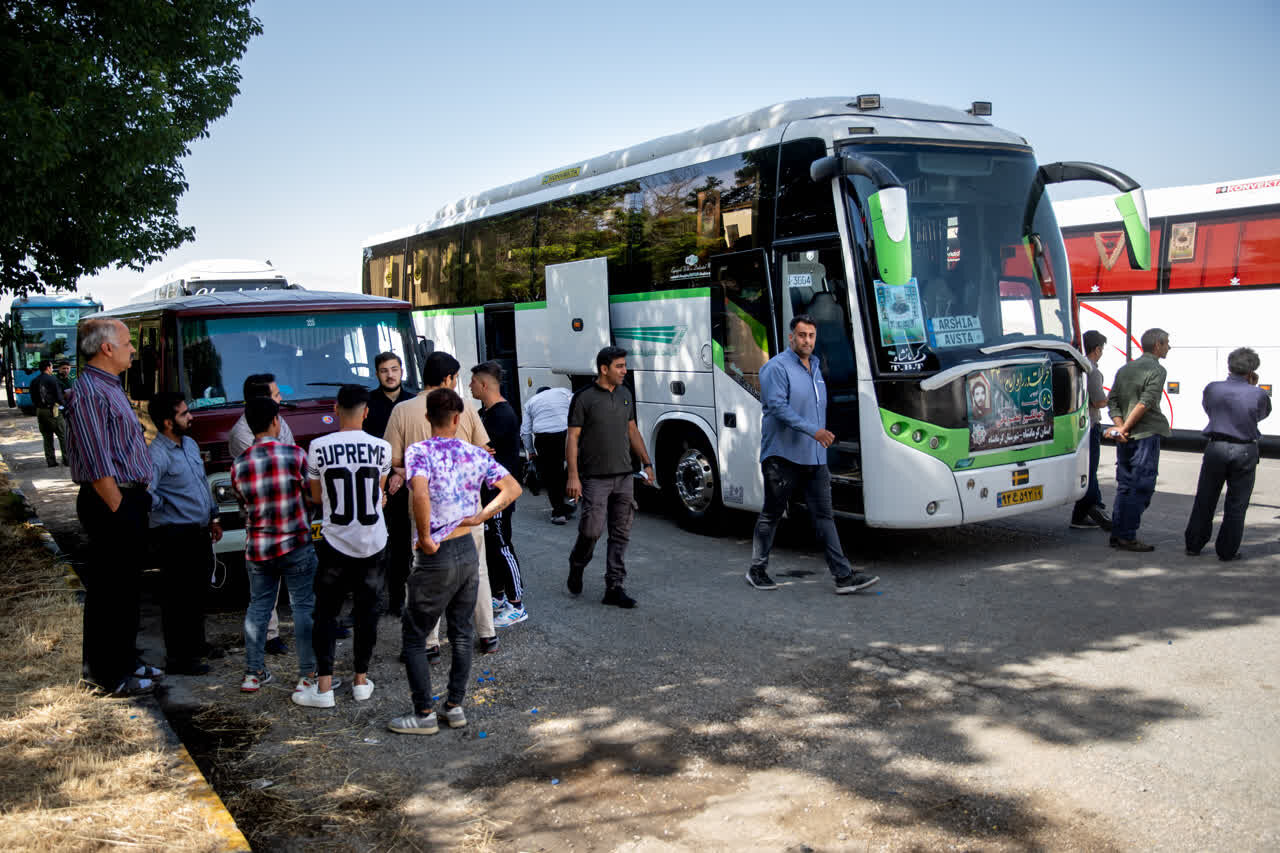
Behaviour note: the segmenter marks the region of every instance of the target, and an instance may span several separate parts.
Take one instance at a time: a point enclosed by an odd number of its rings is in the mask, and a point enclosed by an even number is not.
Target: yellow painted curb
[[[191,801],[203,811],[209,826],[221,840],[221,845],[216,849],[221,853],[250,853],[251,847],[222,801],[208,783],[184,745],[179,744],[175,751],[179,769],[187,772],[187,792]]]

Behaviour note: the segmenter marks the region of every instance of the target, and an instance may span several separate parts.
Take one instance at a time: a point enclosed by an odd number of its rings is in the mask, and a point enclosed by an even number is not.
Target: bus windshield
[[[342,384],[359,384],[371,388],[377,383],[372,362],[379,353],[389,351],[400,356],[404,366],[403,385],[412,390],[418,387],[412,320],[407,311],[369,311],[179,319],[182,381],[192,409],[243,403],[243,381],[251,374],[272,373],[285,401],[333,397]]]
[[[18,320],[22,333],[22,340],[18,366],[29,369],[35,369],[41,360],[75,359],[77,325],[82,313],[92,313],[97,308],[65,307],[18,308]]]
[[[878,370],[883,373],[937,371],[983,356],[980,348],[1036,340],[1071,342],[1070,291],[1065,251],[1049,198],[1043,193],[1025,230],[1026,207],[1037,168],[1030,151],[993,147],[947,147],[905,144],[855,146],[859,155],[874,157],[890,168],[907,189],[911,228],[913,279],[905,285],[891,286],[877,280],[867,252],[866,199],[876,189],[866,177],[846,177],[846,199],[862,265],[868,334]]]

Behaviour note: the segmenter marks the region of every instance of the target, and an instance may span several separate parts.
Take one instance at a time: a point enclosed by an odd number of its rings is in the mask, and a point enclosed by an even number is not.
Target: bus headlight
[[[890,426],[890,432],[896,436],[901,434],[904,429],[904,425],[900,422],[896,422]]]
[[[940,439],[936,436],[932,436],[929,441],[929,447],[936,450],[940,445]]]
[[[935,501],[930,501],[926,506],[926,511],[927,515],[933,515],[937,513],[938,507],[938,503]]]
[[[215,503],[220,505],[226,503],[235,503],[236,501],[234,490],[229,481],[220,481],[212,484],[212,493]]]
[[[914,442],[918,443],[922,441],[924,437],[924,433],[921,429],[917,429],[912,432],[911,437]]]

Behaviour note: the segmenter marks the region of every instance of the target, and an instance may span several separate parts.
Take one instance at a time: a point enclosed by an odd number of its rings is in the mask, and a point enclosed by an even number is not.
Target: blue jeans
[[[313,646],[314,581],[318,564],[317,555],[311,543],[307,543],[279,557],[260,562],[246,560],[250,589],[250,602],[245,616],[244,629],[246,644],[246,671],[256,673],[264,670],[264,647],[267,625],[277,597],[279,584],[282,577],[287,586],[294,623],[294,633],[300,676],[308,675],[316,671],[316,659]]]
[[[769,456],[761,463],[765,490],[764,504],[755,526],[751,567],[766,570],[777,527],[794,492],[798,489],[802,489],[816,535],[824,547],[826,561],[831,574],[837,579],[846,578],[853,574],[853,569],[843,551],[834,521],[829,470],[826,465],[800,465],[778,456]]]
[[[472,536],[468,534],[441,542],[438,552],[429,555],[421,551],[415,551],[414,567],[406,583],[407,595],[402,617],[402,646],[413,707],[416,714],[429,714],[433,708],[431,672],[426,652],[426,639],[441,615],[445,615],[452,657],[447,692],[448,701],[456,705],[463,703],[471,670],[474,636],[473,616],[478,594],[478,556]]]
[[[1117,443],[1116,492],[1113,515],[1112,537],[1124,541],[1135,539],[1143,513],[1148,506],[1154,492],[1158,473],[1161,439],[1158,434],[1140,439]]]
[[[1082,521],[1090,510],[1096,507],[1101,508],[1103,504],[1097,474],[1100,456],[1101,439],[1103,430],[1101,423],[1091,425],[1089,436],[1089,449],[1090,457],[1088,486],[1084,495],[1075,504],[1072,517],[1073,521]]]

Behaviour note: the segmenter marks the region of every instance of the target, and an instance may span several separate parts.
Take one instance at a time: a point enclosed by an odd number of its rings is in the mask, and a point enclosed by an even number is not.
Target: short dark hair
[[[354,384],[346,384],[339,388],[336,397],[338,407],[342,412],[353,413],[367,406],[370,398],[370,391],[363,386]]]
[[[37,371],[43,373],[47,369],[52,368],[52,362],[49,360],[40,360],[37,366]]]
[[[1083,350],[1086,354],[1097,348],[1105,345],[1107,339],[1101,332],[1094,330],[1088,330],[1083,333],[1082,340]]]
[[[794,331],[798,324],[803,323],[811,326],[816,330],[818,325],[811,315],[804,313],[794,315],[791,320],[789,326],[790,331]]]
[[[1260,358],[1253,349],[1246,347],[1240,347],[1230,353],[1228,357],[1228,369],[1231,374],[1246,377],[1250,374],[1256,372],[1260,364]]]
[[[65,367],[70,367],[70,361],[64,358],[65,359],[59,359],[54,362],[55,368]]]
[[[245,402],[245,417],[250,430],[256,435],[264,432],[269,429],[273,420],[279,415],[279,405],[269,397],[254,397]]]
[[[426,403],[427,407],[427,417],[433,428],[446,426],[455,414],[461,414],[464,410],[464,404],[460,396],[450,388],[437,388],[428,394]]]
[[[270,397],[270,385],[276,381],[274,374],[268,373],[260,373],[247,376],[243,384],[243,398],[246,402],[252,399],[260,397]]]
[[[403,362],[399,355],[393,352],[387,351],[378,354],[374,360],[374,364],[375,372],[384,363],[391,360],[396,360],[403,368]]]
[[[489,360],[473,367],[471,371],[473,375],[481,374],[492,378],[500,384],[503,376],[503,370],[501,366],[497,361]]]
[[[612,345],[602,348],[598,353],[596,359],[597,373],[602,368],[606,368],[619,358],[625,358],[628,354],[626,349]]]
[[[535,394],[539,394],[545,391],[550,390],[550,386],[543,385],[536,389]]]
[[[181,392],[173,391],[161,391],[156,393],[148,403],[148,413],[157,430],[164,431],[164,420],[175,418],[179,404],[185,402],[185,397]]]
[[[445,379],[458,373],[460,369],[460,364],[454,356],[444,351],[436,351],[428,355],[425,361],[423,372],[423,381],[426,386],[431,387],[442,385]]]

